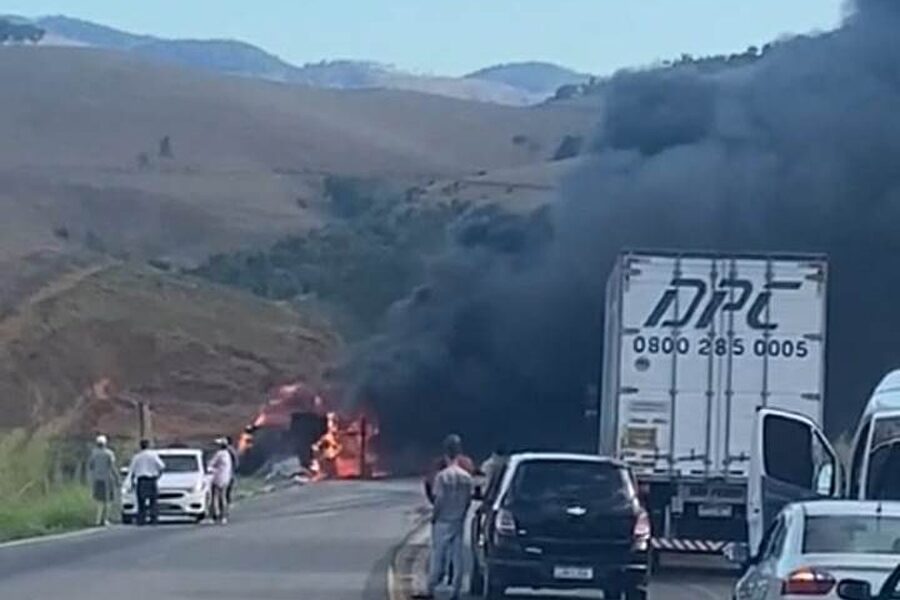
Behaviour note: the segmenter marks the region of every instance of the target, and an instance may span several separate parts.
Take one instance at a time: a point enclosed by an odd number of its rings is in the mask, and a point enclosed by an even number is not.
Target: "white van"
[[[747,505],[748,534],[750,551],[755,553],[765,530],[782,508],[790,502],[822,498],[846,498],[864,500],[900,500],[900,369],[885,376],[874,391],[862,415],[854,439],[851,460],[847,473],[819,426],[806,416],[776,409],[761,408],[757,415],[751,455]]]

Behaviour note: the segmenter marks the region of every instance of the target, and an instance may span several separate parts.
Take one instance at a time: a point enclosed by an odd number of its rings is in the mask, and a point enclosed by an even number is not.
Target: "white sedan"
[[[206,517],[211,504],[210,478],[205,471],[202,451],[197,449],[159,449],[154,451],[161,459],[165,465],[164,471],[158,480],[158,516],[181,517],[201,521]],[[122,504],[122,522],[128,524],[135,522],[137,515],[137,507],[135,487],[129,472],[124,478],[121,492]]]
[[[791,504],[784,508],[764,535],[758,555],[746,560],[747,570],[735,586],[734,596],[736,600],[808,600],[812,599],[835,600],[841,598],[860,599],[877,595],[885,581],[900,562],[900,502],[844,501],[821,500]],[[746,558],[746,546],[731,549],[732,558],[739,561]]]

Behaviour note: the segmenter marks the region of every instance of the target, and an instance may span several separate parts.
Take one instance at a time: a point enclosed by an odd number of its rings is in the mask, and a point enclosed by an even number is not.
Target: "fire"
[[[303,467],[308,469],[315,480],[334,478],[350,478],[370,476],[374,473],[376,460],[373,441],[378,436],[378,427],[372,418],[361,413],[355,414],[342,413],[328,408],[329,402],[310,387],[300,382],[279,387],[250,425],[245,428],[238,441],[238,451],[242,459],[250,458],[251,468],[258,466],[273,452],[283,455],[295,454]],[[266,449],[260,447],[262,434],[267,436],[270,446]],[[273,434],[281,440],[274,451],[271,446]]]
[[[341,419],[334,411],[326,414],[326,432],[312,445],[313,459],[313,472],[316,479],[335,478],[339,479],[372,476],[375,470],[375,454],[373,450],[373,439],[378,435],[378,427],[363,415],[348,419]]]

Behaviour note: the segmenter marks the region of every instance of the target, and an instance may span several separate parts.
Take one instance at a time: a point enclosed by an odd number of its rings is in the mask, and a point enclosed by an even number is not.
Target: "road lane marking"
[[[93,535],[118,529],[117,527],[109,527],[105,528],[99,527],[93,527],[64,533],[32,537],[0,543],[0,550],[15,547],[73,539]]]

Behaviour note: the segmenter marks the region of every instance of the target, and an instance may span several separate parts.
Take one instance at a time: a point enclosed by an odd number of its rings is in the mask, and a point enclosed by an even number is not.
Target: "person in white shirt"
[[[158,519],[157,501],[158,495],[157,480],[165,468],[165,465],[156,452],[150,449],[150,442],[144,438],[140,443],[140,451],[132,459],[129,471],[132,483],[136,488],[137,510],[137,525],[145,525],[149,519],[150,524],[155,524]]]
[[[229,503],[228,497],[228,489],[233,478],[234,464],[227,439],[220,438],[216,440],[218,449],[209,462],[209,471],[211,475],[212,501],[212,514],[215,521],[221,524],[227,524]]]

